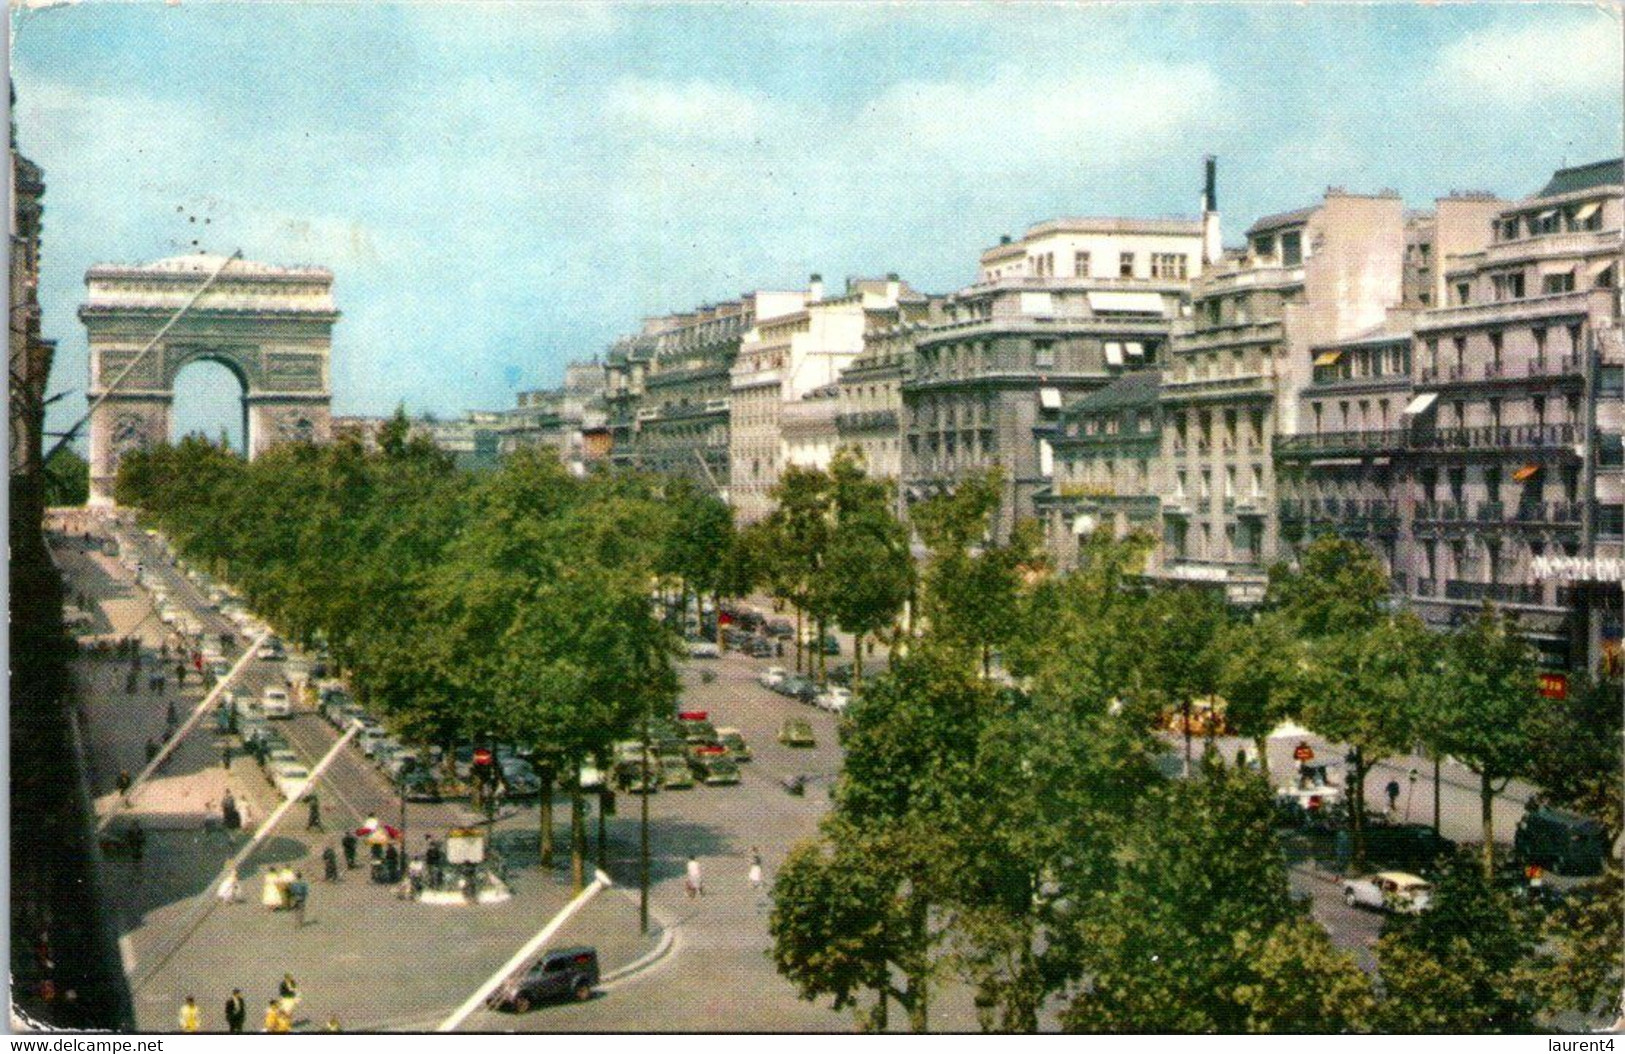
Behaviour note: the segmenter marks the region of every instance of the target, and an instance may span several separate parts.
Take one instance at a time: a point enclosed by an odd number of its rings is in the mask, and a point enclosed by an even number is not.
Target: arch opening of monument
[[[172,444],[187,436],[199,436],[245,458],[248,452],[248,426],[247,381],[231,362],[204,355],[196,358],[182,366],[175,374],[168,439]]]
[[[332,272],[318,267],[281,267],[203,254],[165,259],[146,265],[94,265],[86,274],[88,296],[78,311],[90,341],[91,504],[111,504],[119,459],[129,451],[163,442],[188,423],[175,420],[176,378],[193,363],[208,362],[224,366],[240,385],[242,410],[239,436],[250,458],[282,442],[325,442],[330,436],[330,355],[332,326],[339,316],[332,298]],[[198,292],[216,271],[219,277],[199,297]]]

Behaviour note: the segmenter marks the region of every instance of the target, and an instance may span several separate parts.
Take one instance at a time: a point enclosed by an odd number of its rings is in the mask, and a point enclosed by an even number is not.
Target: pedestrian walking
[[[176,707],[172,699],[168,701],[166,711],[166,724],[172,727],[176,725],[178,719]]]
[[[128,845],[134,862],[139,866],[143,862],[146,835],[138,820],[133,822],[127,836]]]
[[[692,854],[687,860],[686,871],[686,887],[687,895],[691,899],[698,895],[704,895],[703,880],[700,864]]]
[[[137,673],[131,669],[126,678],[125,687],[126,694],[135,694],[137,689],[138,677]]]
[[[315,793],[310,793],[308,799],[307,830],[323,831],[324,829],[321,817],[319,798]]]
[[[224,1013],[229,1033],[242,1033],[246,1018],[246,1005],[240,989],[233,988],[231,995],[225,1003]]]
[[[346,864],[346,870],[352,870],[356,868],[356,853],[358,841],[353,832],[347,830],[341,840],[341,845]]]
[[[763,883],[763,873],[762,858],[758,848],[752,847],[751,861],[748,873],[748,879],[754,890],[761,890]]]
[[[159,746],[157,742],[154,738],[150,737],[145,743],[146,759],[149,763],[155,758],[159,751]]]
[[[1388,810],[1389,814],[1393,814],[1397,807],[1397,803],[1401,789],[1398,780],[1390,780],[1387,784],[1385,790],[1388,803]]]
[[[300,1000],[300,995],[298,985],[291,973],[286,973],[279,987],[280,1009],[291,1026],[294,1012]]]
[[[427,871],[429,885],[433,888],[438,888],[441,883],[441,876],[443,860],[443,854],[441,848],[431,835],[425,835],[427,844],[424,855],[424,860]]]
[[[220,884],[217,894],[217,898],[221,903],[230,904],[239,903],[241,899],[241,885],[238,870],[234,867],[229,869]]]
[[[184,661],[176,664],[176,677],[178,687],[184,687],[186,678],[187,668]]]
[[[222,744],[222,767],[228,772],[230,771],[233,758],[233,750],[231,742],[227,741]]]
[[[337,856],[332,846],[328,845],[323,850],[322,857],[324,868],[324,879],[328,882],[339,882],[339,874]]]
[[[295,929],[302,928],[305,923],[305,911],[309,893],[309,886],[303,879],[301,872],[295,872],[293,880],[288,886],[290,903],[295,916]]]
[[[262,878],[262,889],[261,902],[263,907],[274,911],[281,908],[283,900],[282,890],[280,884],[280,870],[273,867],[265,871]]]
[[[116,787],[120,796],[127,796],[132,783],[132,778],[127,770],[121,770],[118,774],[116,781]]]
[[[201,1027],[201,1013],[194,996],[188,995],[179,1011],[178,1021],[181,1032],[192,1034],[199,1032]]]
[[[224,793],[221,803],[222,823],[227,830],[235,829],[239,818],[236,800],[229,788]]]

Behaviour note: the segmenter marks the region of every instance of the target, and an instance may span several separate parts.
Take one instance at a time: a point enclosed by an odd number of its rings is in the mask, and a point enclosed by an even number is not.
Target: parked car
[[[797,696],[803,686],[809,683],[805,678],[798,674],[786,674],[773,685],[773,690],[779,694],[792,698]]]
[[[767,621],[765,631],[769,637],[787,640],[794,638],[794,627],[790,619],[780,618],[772,618]]]
[[[1526,865],[1534,864],[1561,875],[1601,875],[1607,851],[1607,839],[1600,824],[1588,817],[1568,811],[1548,808],[1536,808],[1526,812],[1519,822],[1514,837],[1514,853],[1519,862]]]
[[[816,683],[808,678],[799,678],[789,695],[804,704],[813,705],[820,691]]]
[[[443,799],[438,781],[427,767],[413,766],[402,772],[397,782],[397,787],[409,802],[420,802],[437,803]]]
[[[1365,847],[1368,860],[1380,865],[1412,872],[1427,871],[1455,850],[1456,843],[1437,834],[1431,826],[1426,824],[1369,825],[1365,832]]]
[[[283,797],[291,799],[303,791],[310,778],[309,770],[301,765],[293,765],[276,770],[273,775],[273,781],[276,788]]]
[[[265,690],[261,698],[260,710],[267,719],[284,719],[293,717],[292,703],[288,692],[283,688],[272,687]]]
[[[257,659],[269,661],[279,661],[285,659],[285,649],[280,639],[273,637],[267,637],[260,645],[256,653]]]
[[[508,979],[487,998],[487,1007],[523,1013],[544,1002],[572,998],[578,1001],[588,1000],[599,982],[599,968],[597,950],[586,945],[546,952],[526,970]]]
[[[720,658],[720,648],[713,640],[689,640],[688,645],[688,657],[693,658]]]
[[[774,689],[789,675],[783,667],[771,666],[757,676],[757,681],[762,687]]]
[[[846,687],[851,687],[853,676],[853,665],[848,662],[829,667],[827,674],[827,678],[830,683]]]
[[[719,745],[696,748],[688,763],[694,777],[709,785],[724,785],[740,783],[740,773],[737,765],[729,755],[726,747]]]
[[[501,763],[500,770],[509,798],[526,798],[539,795],[542,789],[540,781],[529,763],[514,757]]]
[[[846,688],[831,685],[815,697],[815,704],[821,709],[838,714],[843,713],[852,700],[852,693]]]
[[[717,729],[718,740],[728,751],[730,756],[736,762],[748,762],[752,760],[752,755],[749,747],[740,730],[729,727]]]
[[[812,748],[816,746],[816,741],[809,723],[801,719],[787,719],[781,725],[778,737],[780,743],[787,746]]]
[[[653,763],[645,767],[640,760],[624,760],[616,764],[614,771],[615,784],[625,793],[651,793],[659,789],[660,781],[660,765]]]
[[[734,616],[734,623],[748,633],[754,633],[763,626],[766,620],[763,615],[752,609],[746,608],[738,611]]]
[[[659,774],[661,786],[666,789],[686,789],[694,787],[694,780],[687,762],[683,759],[671,758],[662,758],[659,763]]]
[[[1426,880],[1415,875],[1398,871],[1387,871],[1346,880],[1344,884],[1344,900],[1351,907],[1364,907],[1393,913],[1416,914],[1426,910],[1430,902],[1432,887]]]
[[[770,658],[775,656],[778,652],[774,642],[760,636],[751,638],[741,650],[747,655],[753,658]]]
[[[834,634],[826,633],[822,639],[821,647],[824,655],[840,655],[839,641]],[[817,650],[820,646],[820,641],[817,633],[807,633],[803,639],[809,650]]]
[[[723,629],[722,636],[726,645],[737,650],[742,648],[753,638],[753,634],[736,626],[728,626]]]

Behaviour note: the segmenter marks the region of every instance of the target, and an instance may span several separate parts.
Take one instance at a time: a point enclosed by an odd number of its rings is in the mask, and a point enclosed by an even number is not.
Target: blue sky
[[[593,355],[642,316],[762,288],[797,288],[813,270],[829,278],[898,271],[920,289],[943,293],[971,281],[981,248],[1055,214],[1194,214],[1203,153],[1217,153],[1227,242],[1258,215],[1304,204],[1329,186],[1398,190],[1416,208],[1455,188],[1528,195],[1557,167],[1621,153],[1621,31],[1615,13],[1580,5],[884,5],[230,4],[87,4],[25,13],[13,24],[19,143],[47,174],[43,291],[47,335],[60,340],[54,390],[85,388],[84,331],[75,316],[85,269],[97,261],[146,261],[201,246],[274,263],[321,263],[336,271],[335,410],[354,413],[511,406],[515,389],[556,383],[564,361]],[[195,384],[189,371],[180,411],[185,427],[224,423],[227,387]],[[65,399],[59,419],[84,406]]]

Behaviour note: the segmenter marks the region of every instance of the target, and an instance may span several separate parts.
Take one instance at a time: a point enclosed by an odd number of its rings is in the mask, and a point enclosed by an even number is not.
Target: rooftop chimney
[[[1221,259],[1223,252],[1216,189],[1216,156],[1206,155],[1204,161],[1205,178],[1202,199],[1202,261],[1205,266]]]
[[[824,286],[821,274],[817,273],[812,273],[809,278],[808,302],[812,303],[822,301],[824,294]]]
[[[1007,245],[1011,243],[1011,235],[1005,234],[1000,236],[1000,245]]]

